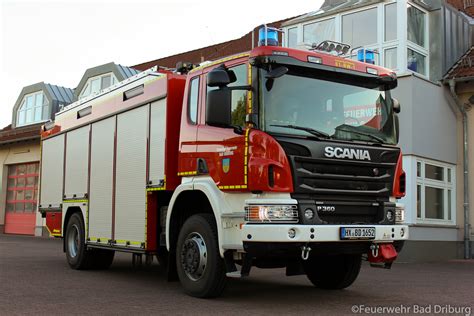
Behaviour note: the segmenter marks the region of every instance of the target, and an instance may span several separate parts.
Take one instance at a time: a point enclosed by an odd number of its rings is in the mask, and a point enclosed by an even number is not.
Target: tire
[[[335,290],[347,288],[355,281],[359,273],[361,265],[361,255],[353,255],[345,254],[347,255],[327,256],[314,256],[303,262],[303,266],[309,280],[318,288]]]
[[[71,217],[67,225],[65,238],[66,254],[67,260],[70,267],[77,270],[94,269],[107,269],[112,264],[115,252],[113,250],[97,249],[87,249],[85,242],[85,232],[83,219],[80,213],[74,213]]]
[[[221,295],[226,285],[226,281],[225,264],[219,253],[217,230],[214,218],[211,214],[198,214],[192,216],[186,220],[180,231],[178,238],[176,252],[176,266],[179,279],[186,293],[192,296],[202,298],[216,297]]]
[[[86,249],[85,240],[85,236],[84,223],[82,217],[79,213],[74,213],[70,218],[67,225],[65,237],[65,243],[66,255],[67,261],[70,267],[77,270],[88,269],[92,267],[93,261],[92,253]]]

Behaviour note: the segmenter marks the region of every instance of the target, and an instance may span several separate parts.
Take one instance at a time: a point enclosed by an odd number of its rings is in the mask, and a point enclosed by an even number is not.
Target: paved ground
[[[233,315],[266,314],[330,314],[363,315],[379,313],[390,314],[390,310],[376,310],[375,307],[402,308],[398,313],[394,309],[391,314],[420,314],[420,306],[431,308],[431,314],[442,312],[441,307],[445,307],[446,315],[456,307],[471,306],[474,314],[474,260],[424,264],[395,264],[392,270],[374,269],[364,265],[358,280],[348,289],[341,291],[324,291],[313,288],[304,276],[284,277],[284,270],[253,270],[249,278],[230,281],[223,297],[211,300],[195,299],[183,294],[178,282],[168,283],[162,269],[156,264],[150,267],[132,268],[130,254],[118,254],[111,268],[105,271],[76,271],[67,267],[60,240],[18,236],[0,235],[0,315],[23,314],[101,314],[208,314]],[[353,313],[352,308],[358,312],[362,306],[362,312]]]

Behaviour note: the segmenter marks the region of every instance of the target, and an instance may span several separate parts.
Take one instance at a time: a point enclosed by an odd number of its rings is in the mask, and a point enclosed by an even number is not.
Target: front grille
[[[399,154],[399,149],[390,147],[358,146],[328,142],[285,138],[281,137],[279,141],[286,153],[291,165],[293,175],[294,187],[292,197],[298,200],[300,207],[300,218],[308,224],[324,223],[333,224],[356,224],[379,223],[384,220],[384,211],[387,207],[393,188],[393,182],[396,165]],[[364,160],[329,158],[325,157],[325,150],[326,146],[362,149],[370,152],[370,161]],[[303,214],[306,208],[314,208],[319,217],[310,221],[306,221]]]
[[[295,184],[295,193],[307,193],[316,196],[334,196],[339,197],[344,200],[349,196],[353,197],[357,200],[375,200],[380,197],[388,197],[392,191],[395,163],[378,163],[329,159],[323,158],[291,157]]]

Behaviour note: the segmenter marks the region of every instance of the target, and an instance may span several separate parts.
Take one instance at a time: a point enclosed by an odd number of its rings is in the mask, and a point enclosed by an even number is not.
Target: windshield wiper
[[[339,129],[339,128],[335,130],[338,131],[343,131],[347,132],[361,135],[366,136],[374,140],[375,140],[380,143],[384,143],[384,140],[381,138],[377,136],[367,133],[355,130],[345,129]]]
[[[307,132],[319,138],[324,138],[329,139],[330,137],[330,135],[324,132],[308,127],[299,126],[295,125],[287,125],[271,124],[270,126],[280,127],[306,131]]]

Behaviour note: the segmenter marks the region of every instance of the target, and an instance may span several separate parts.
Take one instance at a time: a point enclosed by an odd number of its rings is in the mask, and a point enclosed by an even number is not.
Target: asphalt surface
[[[57,239],[4,235],[0,235],[0,315],[49,314],[114,315],[118,314],[141,315],[157,314],[204,315],[210,314],[231,315],[267,315],[271,314],[300,315],[330,314],[334,315],[405,314],[470,314],[474,314],[474,260],[421,264],[394,264],[392,270],[375,269],[364,265],[358,279],[350,288],[340,291],[325,291],[314,288],[305,276],[285,277],[283,269],[269,270],[253,269],[249,278],[231,279],[222,297],[215,299],[198,299],[187,296],[182,292],[179,282],[167,282],[163,269],[155,262],[152,266],[132,267],[131,254],[118,254],[110,270],[100,271],[77,271],[69,268],[62,252],[62,241]]]

